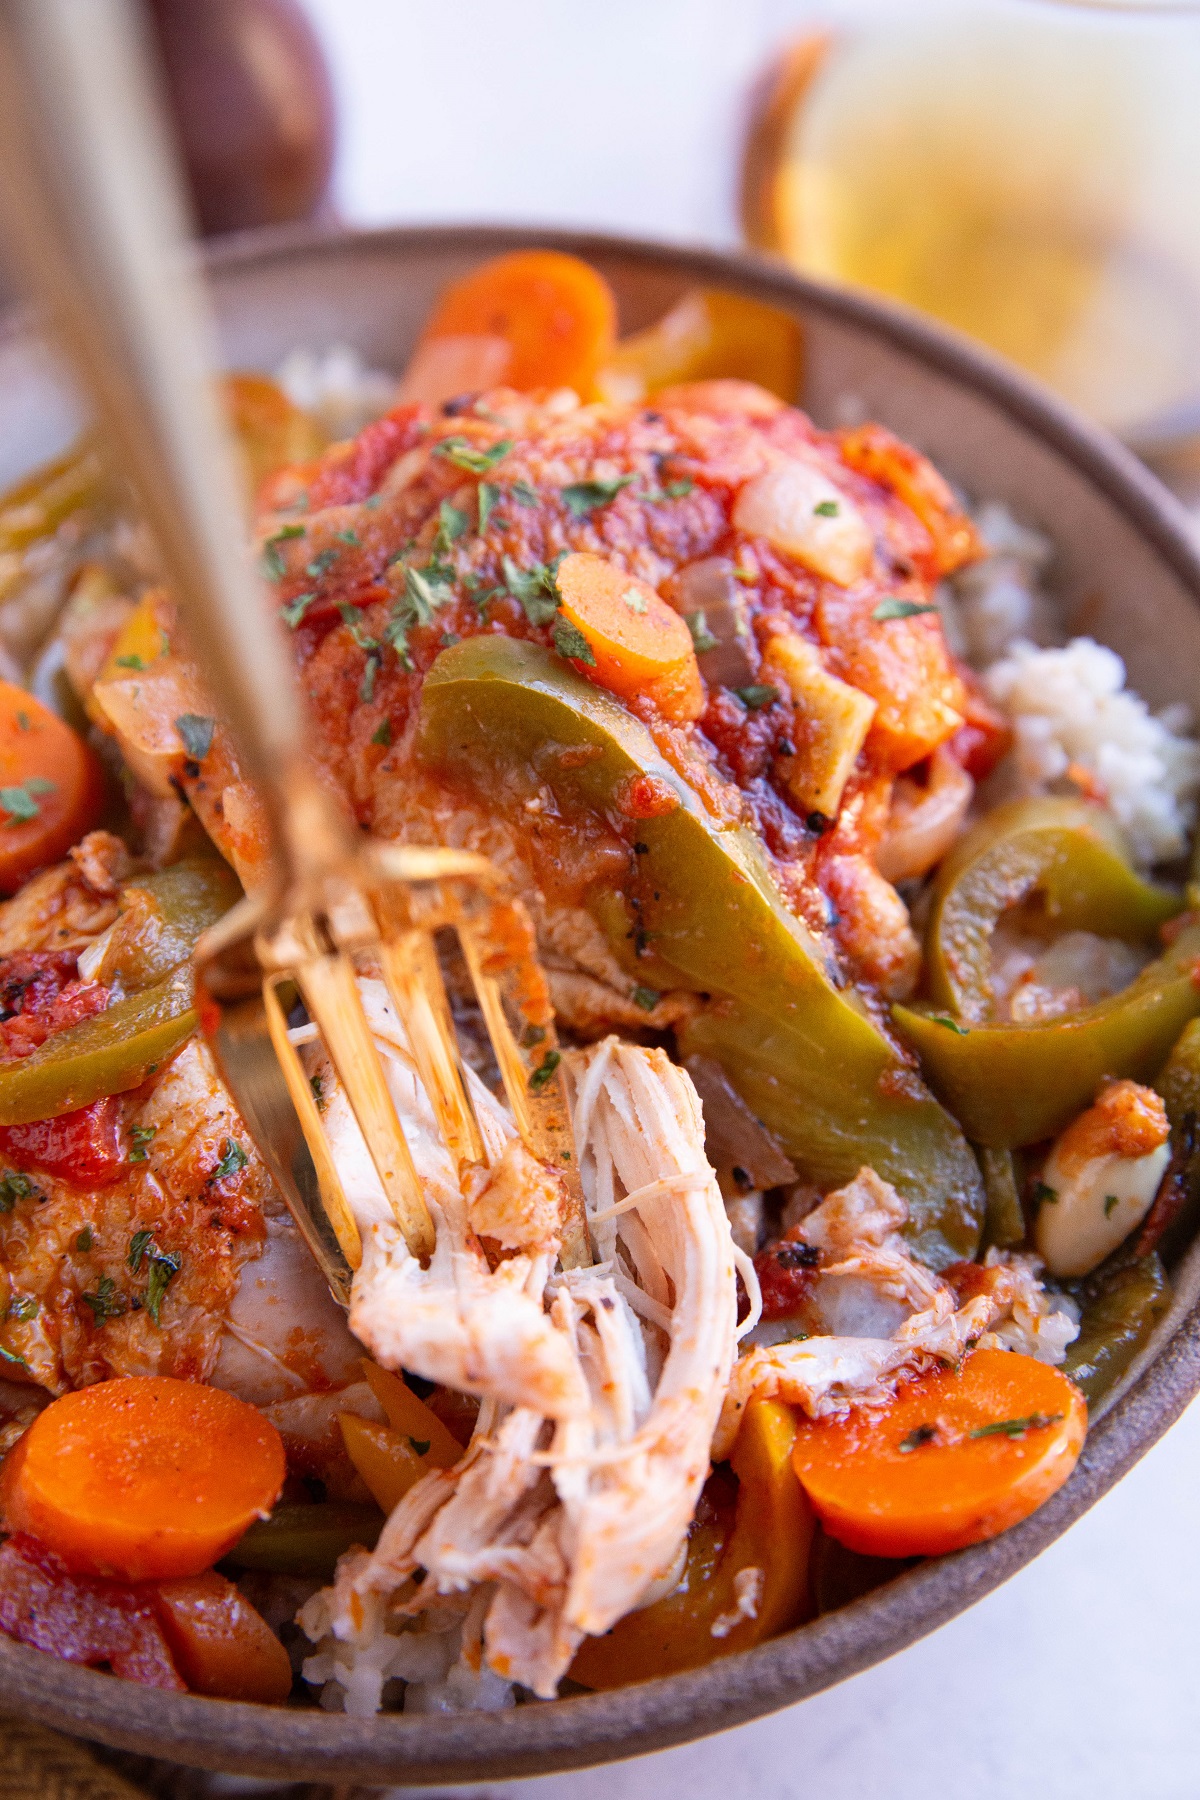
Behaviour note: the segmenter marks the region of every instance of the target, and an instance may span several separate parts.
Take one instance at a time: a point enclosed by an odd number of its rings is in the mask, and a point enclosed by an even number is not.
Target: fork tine
[[[348,954],[337,951],[299,961],[292,971],[310,1015],[319,1030],[360,1127],[391,1209],[412,1254],[424,1262],[432,1254],[435,1243],[434,1227],[364,1011],[352,962]]]
[[[361,1265],[362,1251],[360,1231],[346,1197],[322,1126],[313,1091],[288,1032],[287,1020],[276,989],[288,977],[276,974],[263,980],[262,997],[271,1043],[313,1163],[324,1211],[338,1244],[352,1272]],[[322,1247],[314,1244],[312,1220],[300,1218],[299,1222],[320,1264],[329,1272]]]
[[[467,1166],[487,1161],[485,1147],[459,1052],[434,944],[426,931],[414,928],[393,935],[385,929],[379,949],[386,985],[413,1051],[423,1083],[459,1176]]]

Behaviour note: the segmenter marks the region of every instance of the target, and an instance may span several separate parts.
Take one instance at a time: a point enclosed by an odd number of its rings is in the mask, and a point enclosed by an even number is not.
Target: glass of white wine
[[[1000,0],[817,0],[813,35],[792,48],[752,135],[744,181],[746,225],[753,242],[781,252],[804,271],[882,291],[939,317],[1000,350],[1131,441],[1151,443],[1200,429],[1200,6]]]

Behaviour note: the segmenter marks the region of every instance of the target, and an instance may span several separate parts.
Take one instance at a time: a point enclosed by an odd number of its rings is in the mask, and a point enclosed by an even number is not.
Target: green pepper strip
[[[134,1089],[178,1051],[198,1025],[190,953],[201,931],[223,914],[241,891],[235,877],[225,865],[213,858],[179,864],[127,886],[114,932],[121,978],[137,989],[105,1011],[54,1035],[29,1055],[0,1067],[0,1127],[39,1120],[84,1107],[105,1096]],[[119,937],[124,920],[130,922],[129,936],[122,942]]]
[[[651,953],[655,987],[673,985],[721,997],[680,1032],[680,1052],[711,1055],[806,1177],[826,1187],[845,1182],[867,1162],[901,1191],[910,1205],[910,1230],[921,1254],[939,1266],[974,1252],[984,1203],[978,1167],[959,1129],[899,1057],[855,993],[838,987],[821,944],[786,906],[753,831],[713,819],[697,794],[662,757],[645,727],[610,696],[577,675],[565,662],[536,645],[483,635],[443,651],[424,680],[419,725],[419,751],[431,766],[484,786],[527,772],[531,786],[549,785],[567,816],[590,809],[639,845],[618,900],[597,894],[595,912],[618,955],[627,955],[631,920]],[[648,775],[679,804],[656,817],[629,819],[619,806],[630,781]]]
[[[290,1574],[332,1578],[338,1558],[354,1547],[375,1548],[385,1517],[375,1506],[352,1503],[285,1503],[277,1506],[268,1518],[254,1523],[223,1560],[234,1567]]]
[[[1082,1307],[1080,1336],[1068,1347],[1063,1370],[1081,1389],[1091,1408],[1116,1382],[1145,1343],[1170,1301],[1170,1287],[1158,1254],[1138,1259],[1124,1246],[1090,1275],[1068,1287]]]
[[[926,945],[926,987],[936,1010],[949,1010],[967,1023],[987,1021],[992,1009],[988,978],[992,934],[1003,911],[1039,895],[1048,920],[1062,931],[1079,930],[1128,939],[1151,939],[1159,926],[1181,909],[1178,896],[1143,881],[1131,867],[1122,837],[1108,815],[1094,803],[1053,797],[1015,802],[996,808],[962,840],[944,864],[936,882]]]
[[[1105,1077],[1127,1077],[1146,1082],[1156,1075],[1185,1025],[1200,1012],[1200,924],[1186,926],[1167,953],[1150,965],[1124,991],[1071,1015],[1025,1024],[959,1026],[940,1017],[897,1005],[892,1011],[900,1031],[917,1051],[930,1084],[976,1142],[994,1148],[1012,1148],[1052,1137],[1091,1102]]]

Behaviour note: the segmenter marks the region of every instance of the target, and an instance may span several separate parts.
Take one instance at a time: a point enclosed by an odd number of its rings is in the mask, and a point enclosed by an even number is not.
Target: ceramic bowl
[[[452,227],[327,235],[290,232],[232,240],[210,252],[212,284],[230,366],[271,370],[291,347],[351,343],[375,366],[399,370],[438,290],[484,258],[531,243],[554,245],[594,261],[616,289],[624,330],[650,323],[691,284],[720,285],[792,311],[805,325],[806,371],[800,401],[822,425],[869,414],[917,444],[970,494],[1001,499],[1055,540],[1053,583],[1072,627],[1110,643],[1126,660],[1130,681],[1155,707],[1183,699],[1200,711],[1200,563],[1177,504],[1120,446],[999,361],[941,327],[871,297],[833,290],[756,259],[607,237],[521,229]],[[282,1710],[143,1689],[0,1639],[0,1707],[118,1747],[205,1767],[316,1781],[403,1784],[476,1781],[566,1769],[650,1751],[728,1727],[804,1698],[899,1651],[996,1587],[1059,1536],[1145,1453],[1200,1387],[1200,1263],[1194,1250],[1174,1272],[1176,1299],[1151,1341],[1096,1417],[1078,1467],[1064,1488],[1028,1521],[988,1544],[915,1567],[881,1589],[757,1649],[620,1692],[525,1705],[504,1713],[354,1718],[308,1709]],[[62,446],[74,424],[73,407],[50,361],[21,321],[0,332],[0,481],[7,481]]]

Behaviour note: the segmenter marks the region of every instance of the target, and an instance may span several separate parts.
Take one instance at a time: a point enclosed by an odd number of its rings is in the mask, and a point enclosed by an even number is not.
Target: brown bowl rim
[[[1149,1364],[1095,1425],[1069,1483],[1031,1518],[993,1541],[913,1568],[884,1588],[763,1645],[692,1671],[606,1694],[583,1695],[498,1713],[353,1717],[310,1709],[278,1709],[135,1687],[0,1638],[0,1707],[112,1746],[208,1768],[296,1779],[414,1784],[502,1779],[577,1768],[660,1749],[734,1726],[806,1698],[894,1654],[989,1593],[1044,1550],[1114,1485],[1171,1425],[1200,1388],[1200,1300],[1186,1309]],[[731,288],[864,328],[939,374],[981,394],[1072,464],[1148,540],[1200,605],[1200,559],[1179,504],[1120,443],[993,354],[949,329],[890,301],[807,278],[764,256],[600,233],[528,226],[461,224],[358,230],[294,227],[240,234],[208,248],[208,266],[216,272],[322,256],[345,262],[391,249],[453,248],[486,256],[536,243],[587,257],[616,256],[674,270],[684,279]],[[17,313],[0,325],[0,338],[16,338],[28,330],[28,318]]]

